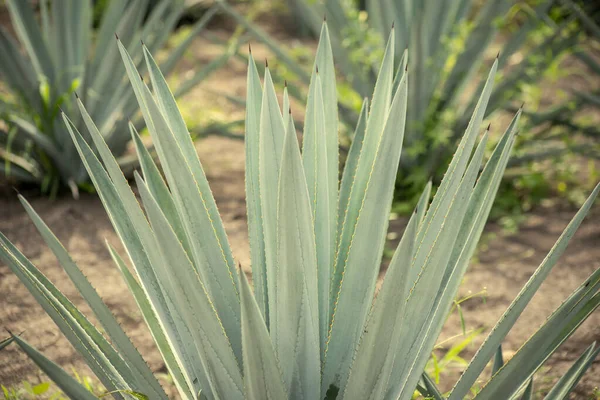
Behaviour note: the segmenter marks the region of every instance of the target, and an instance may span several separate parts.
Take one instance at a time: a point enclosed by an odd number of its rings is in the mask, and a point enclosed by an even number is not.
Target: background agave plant
[[[418,198],[422,186],[430,177],[439,182],[476,106],[477,97],[471,94],[482,91],[482,85],[473,84],[474,77],[480,76],[481,67],[495,39],[502,33],[503,45],[498,58],[498,80],[486,109],[486,118],[498,110],[516,110],[523,102],[521,92],[529,85],[539,82],[549,68],[557,63],[565,53],[579,41],[571,15],[558,24],[549,19],[549,11],[556,1],[544,0],[531,2],[462,0],[453,2],[398,0],[372,0],[360,1],[338,0],[289,0],[294,19],[313,35],[318,35],[324,15],[331,29],[331,40],[338,70],[343,75],[341,119],[351,127],[355,127],[361,99],[371,95],[376,81],[378,65],[384,50],[386,39],[395,22],[396,48],[394,56],[396,65],[401,64],[404,50],[408,48],[408,62],[411,73],[404,154],[400,162],[398,185],[403,199]],[[294,75],[307,84],[310,77],[292,56],[272,38],[225,3],[220,6],[274,51],[283,67],[283,74]],[[545,144],[545,131],[517,142],[519,157],[512,160],[511,165],[547,158],[555,154],[536,151]],[[553,116],[540,114],[526,122],[528,128],[544,125]],[[289,93],[302,97],[302,88],[294,88]],[[560,146],[563,153],[566,146]]]
[[[521,158],[525,161],[542,157],[548,157],[562,154],[567,150],[574,150],[596,159],[600,158],[600,131],[597,127],[597,121],[588,116],[597,114],[600,103],[600,91],[596,85],[600,71],[600,64],[597,56],[600,49],[600,28],[594,20],[591,15],[586,14],[585,10],[576,3],[570,0],[561,0],[558,4],[557,11],[562,18],[576,18],[579,27],[578,34],[582,39],[569,49],[574,59],[582,64],[583,68],[571,76],[573,80],[579,79],[582,83],[564,93],[562,101],[547,110],[525,112],[532,129],[542,127],[535,132],[546,139],[541,143],[528,137],[530,150],[535,147],[537,151],[526,151]],[[574,134],[579,134],[583,139],[573,140]],[[540,132],[552,132],[549,136]],[[590,4],[588,8],[593,9]]]
[[[138,67],[143,70],[141,39],[154,53],[162,49],[184,10],[184,1],[161,0],[150,9],[148,0],[111,1],[102,16],[97,31],[92,24],[92,0],[75,0],[39,1],[39,22],[30,1],[8,0],[7,4],[13,26],[20,41],[16,42],[6,30],[0,27],[0,94],[0,114],[6,125],[0,125],[0,172],[19,181],[41,183],[43,191],[56,192],[60,185],[68,185],[76,195],[78,185],[87,182],[89,178],[60,116],[61,110],[71,117],[77,127],[82,128],[83,124],[73,100],[74,91],[81,97],[115,157],[123,156],[130,138],[127,120],[132,119],[138,129],[143,128],[143,121],[137,113],[138,106],[125,75],[117,49],[112,45],[116,32],[131,53]],[[215,12],[215,7],[204,15],[161,65],[165,76],[171,72],[192,42],[193,37],[201,32]],[[216,65],[210,65],[185,80],[177,89],[177,95],[182,95],[203,79]],[[122,157],[118,161],[123,165],[132,162],[131,158]],[[25,50],[24,54],[20,49],[20,44]]]
[[[262,86],[252,56],[248,70],[246,129],[246,188],[253,288],[235,264],[213,196],[181,115],[160,71],[147,48],[142,48],[154,92],[147,87],[122,43],[118,47],[158,155],[166,181],[131,125],[143,175],[135,174],[143,210],[101,134],[80,100],[76,101],[95,148],[91,147],[70,119],[63,113],[66,126],[132,263],[133,273],[112,246],[108,248],[135,298],[182,398],[272,399],[411,399],[415,390],[432,399],[464,399],[478,380],[487,381],[473,396],[477,399],[531,398],[532,375],[600,303],[600,268],[580,285],[506,364],[497,355],[502,341],[559,258],[599,192],[598,185],[486,339],[451,392],[444,395],[423,372],[482,231],[515,140],[520,111],[516,115],[482,169],[488,130],[480,137],[480,128],[491,94],[498,61],[493,66],[448,171],[430,204],[431,185],[426,187],[399,243],[376,297],[376,288],[405,128],[409,77],[404,64],[394,73],[395,34],[389,38],[370,106],[365,102],[341,180],[338,186],[338,122],[334,67],[327,25],[323,25],[306,108],[302,152],[299,147],[286,91],[281,112],[268,68]],[[164,391],[98,295],[54,235],[22,196],[28,214],[99,320],[110,341],[1,233],[0,256],[36,297],[114,398],[166,399]],[[14,341],[73,399],[91,399],[95,397],[17,334],[0,343],[0,348]],[[554,387],[549,398],[565,398],[599,351],[593,343]],[[488,362],[495,357],[494,372],[490,380],[481,376]]]

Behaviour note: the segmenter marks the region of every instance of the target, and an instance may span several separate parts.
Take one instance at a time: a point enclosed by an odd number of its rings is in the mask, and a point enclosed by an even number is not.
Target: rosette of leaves
[[[114,34],[118,35],[130,52],[138,68],[144,69],[141,40],[154,52],[162,50],[185,9],[184,0],[162,0],[151,7],[148,0],[111,1],[106,7],[97,28],[93,27],[93,8],[91,0],[43,0],[38,2],[39,10],[34,10],[32,1],[20,0],[6,1],[16,38],[4,28],[0,28],[0,115],[4,123],[0,123],[0,174],[12,180],[40,184],[43,192],[55,194],[60,187],[69,187],[76,196],[79,185],[87,184],[89,177],[61,117],[64,111],[81,130],[84,126],[74,101],[73,93],[78,93],[111,150],[125,168],[135,162],[135,158],[124,156],[130,137],[128,125],[130,119],[139,130],[144,127],[133,92],[130,87],[118,52],[114,45]],[[164,75],[170,74],[191,44],[194,37],[202,31],[216,11],[214,7],[201,18],[161,64]],[[222,57],[219,62],[200,69],[178,86],[176,95],[183,95],[226,60]]]
[[[163,175],[132,127],[131,133],[141,162],[142,174],[135,174],[141,201],[133,194],[105,140],[81,101],[77,102],[90,139],[89,143],[65,113],[62,117],[130,260],[132,267],[109,245],[110,252],[136,300],[182,399],[411,399],[417,390],[426,398],[459,400],[469,396],[475,384],[485,383],[472,396],[478,400],[532,398],[532,376],[600,303],[600,268],[591,274],[505,364],[499,354],[500,345],[557,261],[600,192],[598,184],[532,276],[491,331],[450,393],[442,393],[424,371],[484,226],[513,146],[521,112],[517,113],[487,161],[483,159],[489,131],[480,127],[492,92],[498,61],[494,62],[469,123],[439,188],[430,201],[431,185],[426,185],[376,293],[398,165],[401,156],[407,115],[409,72],[394,65],[395,33],[390,35],[371,101],[365,105],[339,182],[338,125],[335,75],[328,28],[324,24],[311,80],[300,148],[286,92],[280,109],[269,69],[262,83],[251,55],[248,70],[246,129],[246,191],[253,288],[234,260],[216,204],[187,129],[157,64],[146,47],[143,51],[153,90],[148,87],[122,43],[117,44],[159,158]],[[0,257],[35,296],[114,398],[167,399],[166,394],[111,312],[54,235],[22,196],[24,207],[101,324],[102,334],[4,235],[0,235]],[[16,334],[3,343],[15,342],[72,398],[82,400],[95,398],[64,371]],[[593,343],[551,390],[551,399],[564,399],[599,352]],[[491,378],[483,370],[495,358]]]

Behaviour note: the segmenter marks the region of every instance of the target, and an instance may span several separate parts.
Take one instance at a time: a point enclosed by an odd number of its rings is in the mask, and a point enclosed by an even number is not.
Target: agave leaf
[[[419,226],[419,230],[422,226],[423,220],[426,213],[428,209],[428,204],[431,196],[432,182],[433,181],[429,180],[424,189],[417,203],[416,209],[417,213],[417,219]]]
[[[184,40],[175,48],[169,52],[169,57],[161,64],[160,69],[165,76],[170,73],[176,65],[178,61],[182,58],[187,50],[191,45],[193,41],[200,32],[201,33],[218,10],[218,6],[214,5],[207,11],[203,13],[202,17],[194,24]]]
[[[461,140],[437,192],[427,213],[424,222],[426,228],[419,232],[418,243],[424,242],[418,246],[420,248],[432,240],[425,241],[427,232],[431,229],[431,234],[427,236],[430,240],[432,235],[436,234],[438,225],[431,225],[433,220],[437,214],[438,209],[445,210],[441,205],[447,203],[453,192],[449,188],[455,188],[463,175],[468,163],[470,154],[475,143],[485,112],[491,94],[498,63],[496,59],[491,69],[474,111],[472,115],[465,133]]]
[[[460,53],[459,57],[446,81],[443,92],[453,95],[457,95],[462,92],[459,89],[468,82],[478,65],[474,60],[482,60],[481,55],[494,37],[497,31],[494,19],[500,15],[504,15],[511,5],[510,1],[486,1],[475,22],[475,26],[471,32],[465,44],[465,49]],[[454,99],[452,98],[447,100],[451,103]]]
[[[407,90],[407,77],[405,76],[394,96],[383,130],[380,136],[366,136],[358,168],[367,178],[359,209],[354,213],[356,220],[343,222],[349,226],[354,224],[354,231],[345,253],[345,258],[341,258],[342,240],[338,260],[344,263],[336,266],[336,275],[341,270],[343,277],[338,292],[332,292],[336,300],[326,350],[322,384],[322,394],[332,384],[338,387],[346,381],[352,360],[352,356],[361,335],[374,292],[384,246],[393,194],[394,181],[396,176],[403,141],[406,112]],[[367,171],[367,164],[361,168],[364,153],[369,140],[377,141],[374,155]],[[355,179],[352,191],[359,188]],[[352,214],[348,211],[347,218]],[[369,127],[367,122],[367,135]]]
[[[174,189],[174,197],[189,237],[196,239],[191,241],[194,262],[201,275],[211,299],[214,303],[238,361],[241,361],[241,342],[239,320],[239,300],[237,292],[237,277],[232,276],[228,266],[224,250],[211,223],[210,217],[198,187],[190,170],[188,164],[181,162],[181,154],[177,143],[172,136],[167,140],[155,137],[165,147],[158,152],[164,151],[166,161],[164,167]],[[146,88],[145,94],[157,133],[172,133]],[[207,195],[212,198],[210,191]],[[212,242],[213,246],[207,246]]]
[[[54,253],[58,260],[94,313],[112,340],[115,346],[130,368],[133,375],[141,387],[145,388],[147,394],[157,398],[167,399],[166,394],[152,373],[145,361],[129,339],[95,289],[83,274],[60,242],[27,201],[19,194],[19,199],[46,243]]]
[[[410,273],[416,282],[412,291],[407,310],[414,310],[407,318],[413,322],[410,329],[406,328],[404,334],[406,341],[404,345],[411,349],[409,354],[396,361],[393,375],[410,378],[410,382],[392,384],[387,396],[394,398],[403,390],[407,397],[419,378],[418,371],[422,369],[441,327],[443,316],[447,309],[445,304],[451,300],[464,271],[468,259],[480,233],[488,213],[499,181],[493,182],[492,176],[500,177],[505,167],[505,163],[487,167],[487,179],[478,182],[479,194],[473,204],[465,210],[463,205],[468,203],[468,197],[472,190],[472,181],[476,175],[480,160],[475,163],[471,162],[468,170],[471,178],[461,180],[485,107],[485,103],[489,97],[494,68],[480,100],[480,105],[472,117],[471,125],[461,142],[447,173],[424,219],[422,227],[419,231],[420,242]],[[414,309],[431,309],[431,297],[439,294],[441,284],[443,289],[448,288],[445,276],[444,254],[448,249],[452,249],[461,220],[469,208],[474,215],[479,215],[479,227],[473,231],[467,251],[454,253],[463,257],[463,261],[448,290],[442,290],[444,297],[443,303],[437,300],[433,303],[433,315],[428,319],[428,311],[415,316]],[[510,147],[506,148],[509,135],[505,135],[504,147],[499,145],[496,151],[496,161],[500,161],[500,154],[504,152],[506,161]],[[420,328],[414,329],[413,324],[418,327],[429,320],[426,333],[419,334]],[[470,232],[468,224],[463,224],[466,234]],[[458,264],[449,262],[450,271]],[[420,345],[413,345],[417,340],[421,340]],[[444,214],[438,214],[437,210],[444,210]],[[481,143],[478,149],[481,157]],[[403,360],[413,360],[408,364]],[[406,367],[411,373],[407,374]]]
[[[327,23],[325,21],[322,27],[316,54],[314,70],[319,69],[319,76],[321,84],[323,108],[324,126],[323,134],[325,139],[326,166],[326,176],[328,180],[328,203],[327,203],[330,228],[330,237],[329,242],[333,245],[336,240],[337,221],[336,217],[338,201],[339,173],[338,113],[337,89],[336,87],[335,68]],[[333,265],[333,254],[331,254],[331,265]]]
[[[248,64],[246,113],[245,126],[245,181],[248,227],[254,294],[262,315],[268,324],[269,319],[267,289],[267,272],[266,267],[264,233],[259,179],[260,169],[258,162],[260,131],[260,121],[262,97],[262,90],[260,80],[252,54],[250,54]]]
[[[335,231],[335,210],[330,209],[330,196],[337,197],[337,193],[329,188],[327,143],[323,97],[323,93],[320,74],[315,72],[311,82],[304,127],[302,158],[312,212],[311,219],[314,225],[315,242],[320,244],[316,247],[317,261],[317,271],[319,315],[321,357],[323,356],[329,325],[329,298],[331,267],[333,260],[333,244],[335,239],[331,236]]]
[[[176,89],[173,95],[178,98],[186,94],[198,84],[215,72],[224,67],[237,50],[239,39],[233,41],[229,46],[227,50],[222,53],[219,57],[214,59],[203,67],[198,69],[191,77],[181,83]]]
[[[69,341],[84,358],[92,370],[98,377],[108,390],[131,389],[130,385],[135,384],[131,371],[115,350],[100,333],[70,301],[34,266],[28,260],[4,235],[0,233],[0,256],[17,276],[62,331]]]
[[[504,363],[503,358],[502,347],[503,346],[499,345],[496,351],[492,367],[492,376],[497,372],[498,372],[503,365]]]
[[[184,247],[186,253],[191,254],[191,247],[182,222],[171,194],[165,182],[147,147],[143,143],[133,124],[131,122],[129,126],[138,157],[139,162],[146,182],[150,191],[160,206],[180,241]]]
[[[400,354],[406,354],[407,367],[403,373],[404,387],[402,396],[409,397],[408,391],[416,385],[434,346],[442,324],[442,313],[446,313],[450,306],[440,305],[436,298],[444,293],[443,286],[444,268],[447,264],[447,254],[457,247],[457,239],[463,226],[464,217],[467,212],[471,193],[480,167],[487,140],[487,131],[480,142],[457,189],[451,188],[454,193],[443,215],[444,221],[440,225],[438,234],[422,264],[419,260],[419,250],[415,256],[416,261],[413,268],[422,266],[416,281],[411,289],[406,310],[408,314],[404,317],[413,323],[422,329],[418,337],[406,332],[404,345],[414,342],[407,354],[400,350]],[[436,299],[432,308],[431,299]],[[434,218],[432,224],[438,223]]]
[[[14,336],[11,336],[7,338],[0,341],[0,350],[4,349],[6,347],[11,344],[14,340]]]
[[[94,394],[89,391],[76,380],[69,375],[61,368],[24,340],[17,336],[11,337],[40,368],[62,391],[66,395],[73,399],[90,400],[96,400],[97,398]]]
[[[425,385],[425,388],[427,392],[426,397],[430,397],[434,400],[443,400],[445,399],[435,384],[435,383],[431,378],[426,372],[423,372],[422,377],[422,379]]]
[[[193,388],[192,379],[188,376],[184,376],[184,372],[192,368],[181,368],[182,363],[190,360],[180,361],[165,334],[155,313],[143,289],[129,270],[123,260],[113,247],[107,241],[106,245],[113,260],[119,269],[131,293],[134,298],[160,352],[167,368],[174,381],[179,391],[186,399],[195,399],[189,388]]]
[[[156,66],[149,57],[147,59],[159,101],[163,106],[158,106],[152,95],[141,80],[132,61],[120,42],[119,47],[130,79],[159,156],[180,215],[193,251],[190,257],[199,270],[211,298],[214,302],[238,360],[241,360],[241,342],[239,324],[239,301],[237,291],[237,277],[232,274],[233,261],[231,253],[215,203],[187,130],[178,111],[174,105],[174,101]]]
[[[53,82],[54,76],[53,63],[47,48],[44,44],[45,42],[36,20],[32,9],[27,2],[16,0],[8,0],[6,3],[12,18],[13,25],[19,37],[23,43],[31,60],[32,66],[39,78],[44,77],[49,81]]]
[[[516,131],[518,115],[508,128],[492,155],[467,202],[467,209],[455,242],[446,265],[439,287],[432,283],[432,290],[438,287],[437,292],[430,292],[430,296],[438,296],[431,306],[432,313],[429,317],[429,324],[421,336],[427,336],[428,343],[425,348],[432,346],[440,331],[448,309],[450,308],[468,264],[482,231],[490,210],[502,176],[506,166]],[[478,147],[479,158],[485,144],[485,135]],[[469,167],[471,174],[475,173],[479,163],[472,163]],[[414,265],[411,271],[412,279],[419,279]],[[434,270],[426,269],[423,276],[430,276]],[[421,290],[428,291],[428,286],[422,283]],[[462,204],[461,200],[457,197],[453,203]],[[433,279],[439,282],[438,278],[434,274]],[[399,363],[396,368],[404,368]],[[406,334],[413,335],[413,331]],[[447,216],[448,220],[453,219]]]
[[[4,162],[0,163],[0,171],[7,177],[12,177],[27,182],[36,182],[41,175],[41,171],[37,167],[37,165],[32,164],[22,157],[18,157],[13,154],[0,151],[0,156],[4,157]]]
[[[299,66],[297,62],[293,59],[275,42],[263,30],[250,20],[239,13],[225,1],[218,1],[216,4],[225,12],[234,18],[236,22],[245,28],[251,33],[257,37],[261,42],[266,44],[269,48],[274,53],[278,60],[280,60],[305,82],[309,82],[309,75]]]
[[[418,223],[417,214],[413,213],[386,273],[381,290],[375,300],[370,312],[353,359],[347,385],[343,381],[341,385],[345,398],[367,399],[374,398],[382,398],[385,393],[390,377],[397,346],[402,339],[399,335],[401,331],[398,325],[405,323],[402,318],[410,284],[407,273],[410,266]]]
[[[271,324],[271,335],[277,358],[286,362],[281,365],[284,380],[288,392],[292,398],[318,398],[320,388],[315,383],[320,381],[320,354],[317,273],[317,257],[310,199],[292,117],[289,117],[281,158],[277,206],[277,266],[268,277],[276,282],[277,309],[270,308],[271,315],[275,314],[274,323]]]
[[[534,373],[582,322],[588,315],[600,305],[600,296],[597,292],[600,287],[600,270],[597,270],[551,315],[545,323],[492,378],[475,397],[477,400],[494,399],[498,396],[508,398],[519,386],[520,382],[525,383]]]
[[[369,115],[366,124],[365,136],[360,150],[360,155],[356,165],[356,172],[353,176],[346,208],[340,211],[343,215],[342,223],[339,229],[331,287],[330,310],[329,314],[332,315],[335,307],[336,298],[340,288],[350,245],[356,228],[356,224],[365,195],[367,184],[371,175],[372,168],[383,133],[385,124],[388,116],[392,92],[394,40],[392,35],[390,35],[374,92]]]
[[[283,124],[286,128],[288,125],[290,115],[289,110],[291,110],[289,96],[287,82],[284,82],[283,98],[282,103],[282,110]],[[285,111],[288,110],[288,112]]]
[[[521,400],[533,400],[534,396],[534,391],[533,378],[531,378],[528,383],[525,390],[522,395]]]
[[[363,100],[357,124],[353,134],[349,152],[345,164],[342,175],[339,193],[338,218],[337,224],[336,249],[337,247],[337,241],[341,235],[341,230],[343,226],[343,220],[348,203],[352,186],[362,147],[365,135],[366,123],[368,116],[369,106],[368,97]]]
[[[245,398],[249,400],[278,399],[287,399],[288,397],[282,377],[281,370],[261,311],[256,301],[246,277],[240,268],[240,287],[242,326],[242,340],[243,354]]]
[[[213,393],[232,399],[243,399],[243,384],[237,361],[215,308],[197,270],[195,269],[160,207],[139,175],[135,173],[136,182],[138,187],[149,219],[158,241],[166,264],[157,266],[155,270],[162,284],[168,292],[173,294],[177,310],[183,314],[184,319],[194,338],[194,344],[203,364],[206,378],[201,380],[202,387],[211,389]]]
[[[157,103],[164,115],[164,119],[169,126],[187,164],[193,174],[199,188],[203,205],[208,209],[208,218],[215,237],[210,243],[215,243],[215,252],[221,253],[216,256],[205,250],[210,261],[215,262],[224,258],[226,262],[224,268],[228,268],[230,276],[235,274],[234,269],[233,259],[226,235],[217,207],[195,149],[184,120],[179,111],[175,99],[171,93],[162,74],[148,50],[144,46],[144,53],[152,81],[152,85],[156,95]],[[236,280],[232,277],[233,291],[236,292]]]
[[[499,108],[505,100],[517,86],[534,82],[540,74],[538,73],[531,73],[532,70],[539,71],[545,71],[557,59],[558,55],[574,47],[577,42],[576,35],[571,35],[565,38],[561,37],[565,35],[564,31],[570,26],[568,19],[560,27],[555,30],[555,33],[547,38],[541,43],[532,49],[527,51],[530,56],[514,68],[500,81],[491,98],[489,103],[488,114]],[[535,60],[538,62],[529,61],[527,60]]]
[[[68,92],[74,80],[82,76],[85,67],[87,52],[89,48],[90,31],[92,12],[92,8],[91,1],[87,0],[79,1],[68,0],[61,2],[52,2],[52,20],[62,22],[55,24],[55,28],[51,37],[54,41],[54,48],[52,54],[57,70],[62,72],[58,77],[58,93],[64,93]]]
[[[258,160],[259,190],[261,201],[261,209],[263,221],[264,243],[267,279],[269,327],[275,326],[278,315],[277,309],[278,305],[277,296],[277,282],[275,273],[277,254],[277,206],[278,184],[281,162],[281,157],[285,132],[282,115],[280,111],[271,77],[267,67],[265,74],[261,108],[258,147]]]
[[[34,125],[30,122],[19,117],[12,115],[10,117],[10,121],[20,128],[20,132],[26,137],[31,140],[42,149],[47,152],[50,157],[59,160],[61,159],[61,155],[55,144]],[[65,166],[59,162],[58,165],[64,168]]]
[[[506,65],[512,55],[522,47],[526,42],[527,37],[542,23],[542,19],[546,17],[549,9],[552,5],[552,1],[542,1],[532,10],[529,11],[530,17],[523,22],[518,29],[517,33],[511,36],[503,47],[500,56],[500,66]]]
[[[408,51],[409,50],[405,49],[402,54],[401,58],[394,76],[394,79],[392,87],[393,93],[397,90],[403,75],[408,69]],[[397,45],[395,49],[401,49],[403,48]]]
[[[117,80],[113,79],[115,72],[114,66],[122,71],[122,64],[119,63],[119,52],[117,47],[113,43],[101,43],[105,50],[101,57],[94,57],[97,61],[97,65],[92,64],[90,78],[89,82],[87,82],[88,93],[84,93],[84,98],[86,106],[95,120],[101,120],[102,115],[109,112],[108,106],[113,104],[112,97],[117,96],[123,100],[123,91],[126,90],[126,85],[120,85],[121,79]],[[113,39],[113,35],[117,34],[125,41],[129,44],[132,44],[131,39],[140,14],[145,12],[147,5],[142,5],[140,1],[132,1],[122,10],[120,15],[116,19],[118,24],[112,27],[108,37],[103,40]],[[120,86],[120,90],[116,90],[118,86]],[[137,40],[133,45],[137,45]]]
[[[125,246],[144,290],[158,317],[164,330],[170,333],[165,335],[171,342],[171,346],[177,349],[177,354],[186,354],[185,348],[191,344],[191,340],[183,340],[185,333],[177,327],[182,325],[176,322],[177,314],[171,311],[173,307],[173,301],[162,291],[152,266],[153,263],[161,262],[157,246],[139,206],[134,198],[135,208],[126,210],[118,192],[101,164],[80,134],[71,124],[67,117],[63,116],[84,163],[103,203],[115,230]],[[128,185],[124,194],[132,196]],[[191,375],[200,375],[193,371],[187,371]],[[134,212],[138,215],[129,215]],[[139,230],[135,229],[138,224]],[[193,351],[188,353],[194,355]]]
[[[504,338],[508,333],[524,309],[563,253],[574,234],[588,212],[600,190],[600,184],[594,190],[563,232],[544,260],[537,269],[492,330],[473,358],[467,369],[456,384],[449,399],[459,399],[465,396],[485,367]]]
[[[560,400],[567,399],[570,393],[577,384],[583,375],[591,365],[600,352],[600,348],[596,348],[596,344],[595,342],[588,347],[569,369],[566,374],[563,375],[546,396],[545,400]]]
[[[110,1],[103,15],[97,33],[96,49],[95,50],[96,54],[106,55],[110,50],[117,51],[114,48],[114,36],[121,17],[123,15],[128,4],[127,2],[114,2]],[[99,65],[106,59],[102,57],[94,57],[90,66],[92,74],[91,76],[95,76],[98,72]]]
[[[6,84],[12,86],[17,92],[21,93],[27,100],[29,106],[35,109],[40,110],[42,106],[37,95],[38,88],[31,82],[38,82],[35,78],[35,73],[29,61],[19,52],[19,47],[3,27],[0,27],[0,54],[4,55],[0,60],[0,65],[3,77]]]

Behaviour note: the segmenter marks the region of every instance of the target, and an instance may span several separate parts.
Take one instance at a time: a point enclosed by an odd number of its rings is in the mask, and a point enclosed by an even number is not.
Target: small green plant
[[[137,302],[178,391],[183,399],[411,399],[416,390],[427,398],[458,400],[472,395],[476,400],[514,399],[531,389],[533,375],[600,303],[600,267],[574,291],[506,363],[497,357],[502,342],[559,258],[600,191],[598,184],[533,275],[488,335],[449,394],[442,394],[425,370],[486,221],[515,140],[520,111],[515,116],[487,162],[483,161],[489,131],[479,134],[499,62],[495,61],[461,142],[431,202],[428,185],[407,226],[376,294],[406,119],[409,73],[394,65],[395,33],[391,33],[370,104],[362,115],[339,183],[338,122],[335,74],[328,28],[324,23],[309,88],[301,151],[286,91],[281,111],[268,67],[262,85],[252,56],[248,70],[246,129],[246,190],[253,288],[235,262],[209,185],[176,102],[148,48],[143,50],[152,90],[146,85],[122,43],[118,47],[157,152],[165,179],[132,127],[143,175],[135,174],[141,205],[124,177],[114,157],[80,99],[77,103],[91,140],[89,144],[65,113],[63,119],[131,262],[133,272],[110,244],[108,248]],[[38,300],[114,398],[167,399],[166,394],[119,324],[64,248],[25,199],[20,197],[26,211],[100,322],[110,341],[1,233],[0,256]],[[69,397],[84,400],[96,397],[17,334],[9,338],[22,348]],[[599,352],[593,343],[554,387],[554,398],[565,398]],[[490,379],[483,376],[484,367],[495,357],[495,370]]]
[[[68,400],[60,391],[53,389],[51,382],[43,382],[36,384],[32,384],[26,381],[23,381],[20,386],[14,387],[5,387],[4,385],[0,385],[5,400],[29,400],[42,399],[40,398],[51,400]]]
[[[40,184],[43,192],[54,194],[62,187],[69,187],[76,196],[79,186],[85,188],[89,178],[60,116],[62,111],[71,117],[76,126],[83,128],[82,121],[76,110],[73,93],[78,93],[96,122],[103,137],[124,168],[136,160],[124,155],[130,139],[128,124],[130,118],[139,130],[143,127],[135,97],[129,86],[117,51],[112,44],[116,33],[130,51],[138,67],[143,70],[142,41],[155,52],[163,48],[184,9],[184,1],[162,0],[149,10],[147,0],[111,1],[105,8],[97,30],[92,27],[92,0],[39,0],[39,22],[30,0],[7,0],[6,3],[19,43],[5,29],[0,27],[0,118],[5,122],[0,124],[0,173],[13,180]],[[161,65],[165,74],[170,73],[198,33],[202,31],[217,9],[213,8],[192,28],[189,34],[170,54]],[[179,85],[177,95],[183,95],[211,71],[207,68],[198,71]]]

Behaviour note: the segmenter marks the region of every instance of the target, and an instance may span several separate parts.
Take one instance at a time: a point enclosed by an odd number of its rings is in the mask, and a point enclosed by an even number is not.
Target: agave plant
[[[300,21],[310,32],[318,36],[324,15],[330,26],[333,51],[345,84],[343,99],[345,103],[340,115],[349,126],[355,126],[361,99],[370,95],[376,82],[378,63],[383,53],[386,38],[395,22],[396,48],[394,56],[396,65],[402,64],[403,51],[408,48],[408,61],[411,77],[408,87],[408,108],[406,128],[405,153],[400,162],[399,187],[406,189],[401,195],[405,198],[418,197],[421,185],[431,177],[438,183],[445,166],[459,142],[477,103],[477,96],[471,96],[473,77],[477,76],[495,38],[502,32],[505,39],[498,58],[498,78],[502,78],[495,87],[486,110],[486,118],[496,110],[512,108],[511,101],[521,104],[518,95],[526,85],[538,82],[546,70],[577,42],[577,35],[573,34],[572,16],[558,26],[548,24],[548,12],[554,0],[542,0],[528,3],[509,0],[493,0],[485,1],[465,0],[440,2],[435,0],[367,0],[362,2],[350,0],[289,0],[296,21]],[[225,3],[220,3],[222,8],[269,46],[288,71],[308,84],[310,76],[288,52],[272,38]],[[536,121],[537,125],[544,124],[550,116],[541,116]],[[531,142],[534,149],[542,143],[542,137]],[[291,94],[301,94],[303,90],[296,88]],[[540,151],[535,158],[545,158]],[[518,52],[528,54],[522,58]]]
[[[450,393],[442,394],[424,370],[483,228],[515,140],[520,111],[515,117],[481,170],[488,133],[479,131],[491,94],[498,61],[494,63],[469,124],[445,176],[430,204],[431,185],[426,186],[385,274],[380,291],[376,291],[398,163],[401,153],[408,101],[408,73],[404,66],[394,75],[395,34],[389,38],[370,106],[365,103],[340,184],[338,180],[338,123],[334,67],[327,25],[323,25],[307,103],[301,152],[286,92],[281,111],[268,67],[262,84],[251,56],[248,71],[246,130],[246,190],[253,288],[234,260],[214,199],[182,117],[158,67],[147,48],[143,49],[153,91],[149,90],[121,42],[118,47],[158,155],[166,181],[132,127],[143,175],[135,173],[142,208],[82,101],[77,101],[93,147],[64,113],[64,121],[133,266],[133,273],[115,249],[108,248],[137,302],[178,391],[183,399],[411,399],[416,390],[431,399],[464,399],[476,382],[487,382],[474,396],[477,400],[514,398],[531,392],[532,375],[600,303],[600,268],[578,287],[506,364],[497,356],[493,376],[487,380],[483,370],[566,247],[600,190],[598,185],[547,256],[490,333]],[[115,398],[166,399],[165,393],[142,358],[69,254],[23,197],[19,197],[28,214],[97,317],[110,341],[4,236],[0,234],[0,256],[21,279]],[[81,385],[16,334],[0,345],[15,341],[72,399],[93,399]],[[552,398],[565,398],[599,351],[592,344],[554,388]]]
[[[61,110],[67,114],[80,129],[84,127],[73,100],[74,91],[81,97],[115,157],[123,156],[130,138],[127,119],[132,119],[139,130],[143,126],[141,117],[136,113],[138,106],[113,43],[116,32],[141,70],[144,66],[140,39],[155,53],[164,46],[184,10],[184,1],[163,0],[149,9],[149,0],[111,1],[102,17],[97,30],[92,29],[92,0],[39,0],[40,22],[36,18],[35,11],[28,0],[7,0],[7,4],[13,26],[20,41],[16,42],[6,30],[0,27],[0,115],[6,124],[0,126],[0,172],[17,180],[41,184],[43,191],[56,192],[60,185],[70,187],[76,195],[77,185],[87,182],[89,178],[61,117]],[[213,8],[193,26],[188,34],[160,66],[166,75],[172,71],[191,43],[194,36],[201,32],[217,9]],[[177,95],[182,95],[198,83],[214,68],[225,61],[224,57],[217,63],[200,70],[178,87]],[[118,162],[125,164],[132,159],[121,157]],[[20,45],[26,50],[22,53]]]
[[[600,28],[591,16],[587,15],[582,7],[570,0],[560,0],[561,8],[557,8],[566,18],[576,17],[581,28],[577,32],[583,39],[570,49],[571,55],[583,65],[582,70],[570,75],[574,80],[582,80],[583,84],[569,90],[564,99],[546,110],[531,110],[525,114],[531,126],[540,128],[536,133],[538,138],[543,135],[545,140],[542,147],[535,136],[529,138],[520,160],[527,161],[543,157],[559,156],[570,150],[582,153],[589,157],[600,158],[600,132],[595,121],[588,117],[597,113],[600,106],[600,90],[593,84],[600,74],[600,65],[595,54],[600,48]],[[579,134],[580,138],[574,142],[573,138],[574,134]],[[551,135],[546,134],[551,131]]]

